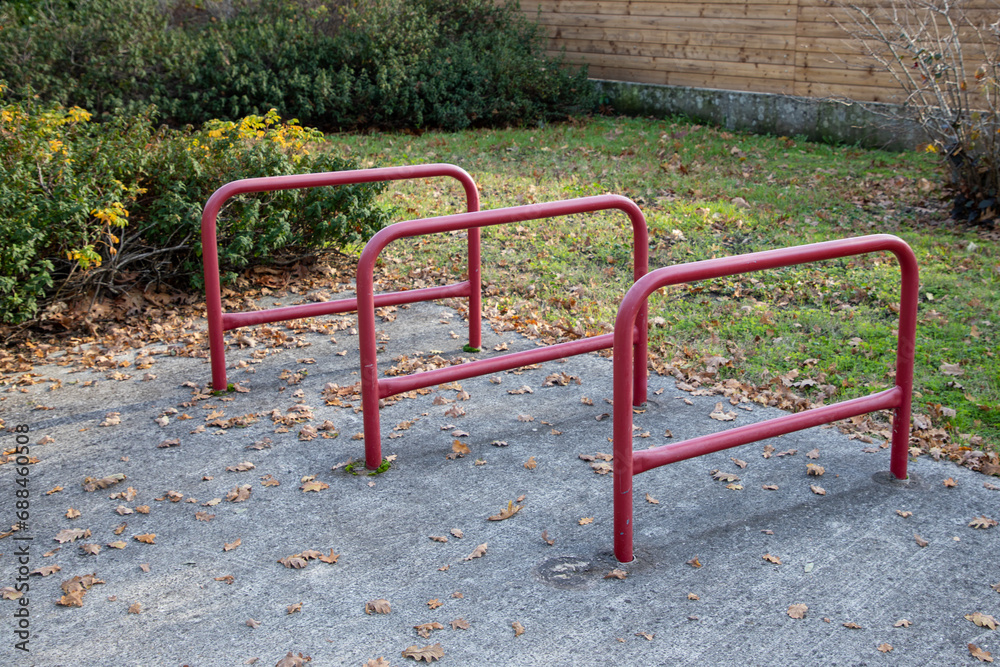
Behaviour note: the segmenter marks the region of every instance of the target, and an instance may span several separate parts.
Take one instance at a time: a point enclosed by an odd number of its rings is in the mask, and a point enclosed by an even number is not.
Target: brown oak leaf
[[[63,529],[57,533],[54,539],[60,543],[72,542],[80,538],[91,537],[91,531],[88,529]]]
[[[997,620],[992,616],[984,614],[980,612],[975,612],[972,614],[966,615],[965,618],[980,627],[984,627],[993,630],[997,629]]]
[[[524,626],[518,621],[512,622],[512,627],[515,633],[515,637],[519,636],[525,632]]]
[[[518,513],[525,506],[521,505],[514,505],[512,501],[508,501],[508,506],[502,510],[497,514],[492,515],[488,517],[488,521],[499,521],[507,519]]]
[[[391,606],[388,600],[384,599],[377,599],[366,602],[364,612],[369,615],[373,613],[380,614],[387,614],[391,612]]]
[[[418,662],[422,660],[427,662],[431,662],[440,659],[444,656],[444,652],[440,643],[421,647],[415,645],[408,647],[402,651],[401,655],[405,658],[411,658]]]
[[[463,560],[467,561],[473,559],[479,558],[485,555],[487,548],[488,543],[484,543],[479,545],[467,556]]]
[[[788,607],[787,614],[788,616],[794,619],[800,619],[804,618],[808,609],[807,605],[803,604],[793,604]]]
[[[423,638],[429,638],[432,631],[437,630],[444,629],[444,626],[439,622],[434,622],[426,623],[413,626],[419,636]]]
[[[249,485],[242,485],[244,486],[235,487],[227,493],[226,500],[233,502],[242,502],[248,499],[252,492],[252,487]]]
[[[992,663],[993,659],[991,653],[969,642],[968,647],[971,656],[982,662],[988,662]]]

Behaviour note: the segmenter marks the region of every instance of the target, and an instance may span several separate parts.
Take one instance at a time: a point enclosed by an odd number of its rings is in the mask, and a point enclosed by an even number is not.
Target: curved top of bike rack
[[[221,207],[229,199],[237,194],[241,194],[336,185],[341,185],[444,176],[452,176],[461,182],[465,190],[470,209],[474,210],[479,208],[479,197],[476,185],[471,176],[463,169],[455,165],[442,163],[423,165],[414,165],[331,172],[248,178],[230,182],[220,187],[210,196],[204,208],[202,218],[203,234],[207,223],[214,222]]]
[[[362,278],[370,284],[375,261],[383,249],[394,240],[431,233],[439,233],[492,226],[506,223],[527,221],[611,209],[620,209],[628,215],[633,225],[635,256],[635,266],[648,267],[648,232],[643,214],[633,201],[624,196],[607,194],[603,195],[551,202],[519,206],[405,221],[385,227],[373,236],[366,245],[359,260],[357,271],[359,299],[362,292]],[[636,279],[645,274],[645,269],[635,275]]]

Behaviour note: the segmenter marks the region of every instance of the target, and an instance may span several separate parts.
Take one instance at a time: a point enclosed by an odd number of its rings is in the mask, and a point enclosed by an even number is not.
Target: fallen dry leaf
[[[814,476],[821,476],[825,473],[825,469],[821,466],[817,464],[810,463],[806,465],[807,471],[807,475]]]
[[[952,478],[950,477],[945,480],[944,479],[943,485],[950,488],[953,487],[957,487],[957,482]]]
[[[985,516],[981,516],[973,519],[968,525],[973,528],[980,529],[987,529],[997,525],[998,522]]]
[[[452,460],[463,457],[466,455],[471,453],[471,448],[467,445],[459,440],[455,439],[452,444],[452,451],[445,457]]]
[[[804,618],[808,609],[807,605],[803,604],[793,604],[788,607],[787,614],[790,617],[794,619],[800,619]]]
[[[700,596],[692,592],[691,592],[687,594],[687,599],[690,600],[700,600]]]
[[[731,473],[727,473],[719,470],[713,470],[709,472],[711,472],[713,479],[720,481],[729,482],[736,482],[740,481],[740,477],[736,475]]]
[[[462,529],[451,529],[450,534],[454,537],[461,539],[465,536],[464,535]]]
[[[246,625],[250,627],[255,629],[259,627],[260,627],[261,623],[252,618],[250,618],[246,621]]]
[[[466,561],[484,556],[486,552],[488,543],[484,543],[479,545],[467,556],[462,560]]]
[[[880,645],[876,648],[881,652],[886,653],[890,652],[894,649],[893,648],[890,644],[886,643],[884,643]]]
[[[375,659],[369,659],[362,667],[392,667],[389,661],[380,656]]]
[[[685,563],[695,568],[701,568],[703,565],[697,556],[696,556]]]
[[[445,536],[429,536],[429,538],[433,541],[444,543],[448,542],[448,538]]]
[[[610,578],[622,580],[626,578],[628,573],[620,568],[615,568],[605,575],[603,579],[608,579]]]
[[[150,544],[154,544],[156,535],[155,533],[148,533],[146,534],[135,535],[134,538],[137,541],[144,543]]]
[[[276,560],[287,568],[294,569],[299,569],[307,567],[308,563],[307,559],[301,557],[301,554],[295,554]]]
[[[806,457],[810,459],[818,459],[820,455],[819,449],[815,448],[807,453]]]
[[[991,653],[982,649],[974,644],[968,643],[968,649],[971,656],[982,662],[988,662],[992,663],[993,659]]]
[[[429,638],[432,631],[437,630],[444,629],[444,626],[440,623],[435,621],[435,622],[426,623],[414,626],[413,626],[419,636],[423,638]]]
[[[862,626],[861,626],[854,622],[846,622],[842,624],[842,625],[847,628],[852,629],[862,629]]]
[[[14,587],[8,586],[0,589],[0,599],[9,600],[15,600],[23,596],[23,592],[17,591]]]
[[[329,488],[329,484],[319,480],[311,480],[300,486],[300,489],[305,493],[312,491],[313,492],[318,492]]]
[[[987,615],[980,612],[975,612],[972,614],[966,615],[965,618],[980,627],[984,627],[993,630],[997,629],[997,621],[993,616]]]
[[[88,529],[64,529],[59,531],[54,538],[57,542],[61,543],[72,542],[80,538],[90,537],[92,532]]]
[[[578,520],[578,524],[581,525],[587,525],[593,523],[594,519],[593,517],[586,517]]]
[[[661,502],[654,498],[647,492],[645,495],[645,499],[648,503],[653,504],[659,504],[659,502]]]
[[[810,489],[814,494],[821,495],[826,495],[826,492],[824,488],[817,485],[810,485]]]
[[[964,371],[959,364],[942,363],[939,367],[939,369],[944,375],[951,376],[960,376],[964,374]]]
[[[366,614],[387,614],[391,612],[391,606],[388,600],[384,599],[377,599],[366,602],[364,610]]]
[[[228,585],[232,585],[236,578],[232,575],[222,575],[224,576],[215,577],[214,580],[218,581],[222,581]]]
[[[115,541],[107,544],[109,547],[117,549],[123,549],[128,545],[124,541]]]
[[[428,607],[433,610],[443,605],[440,599],[432,599],[427,602]]]
[[[48,576],[61,570],[62,568],[58,565],[51,565],[38,568],[29,572],[29,574],[35,574],[39,575],[43,577]]]
[[[307,663],[312,661],[311,657],[305,656],[300,652],[294,656],[290,650],[283,659],[276,663],[275,667],[305,667]]]
[[[907,619],[901,619],[894,623],[894,627],[901,627],[908,628],[913,623]]]
[[[244,461],[234,466],[227,466],[224,470],[231,472],[243,472],[251,470],[255,468],[254,464],[248,461]]]
[[[293,614],[301,611],[303,602],[299,602],[294,604],[287,606],[287,615]]]
[[[459,629],[464,630],[470,628],[470,623],[463,618],[459,618],[449,622],[453,630],[457,630]]]
[[[235,487],[227,493],[226,500],[232,502],[242,502],[248,499],[252,493],[252,489],[250,485],[242,485],[244,486]]]
[[[143,563],[139,566],[142,571],[146,573],[150,572],[150,565],[147,563]]]
[[[86,477],[83,481],[82,486],[85,491],[90,492],[100,489],[104,489],[126,480],[126,475],[119,473],[100,478]]]
[[[430,662],[440,659],[444,656],[444,652],[440,643],[423,647],[411,646],[402,651],[401,655],[405,658],[411,658],[418,662],[422,660]]]
[[[528,461],[523,464],[524,468],[531,470],[535,469],[537,467],[537,463],[534,456],[530,456]]]
[[[547,530],[543,530],[543,532],[541,536],[542,540],[550,546],[554,545],[554,538],[549,538]]]
[[[904,518],[908,518],[914,514],[910,511],[896,510],[896,513],[900,516]]]
[[[202,511],[196,511],[195,516],[196,520],[207,522],[214,518],[217,515]]]
[[[521,505],[514,505],[512,501],[508,501],[508,506],[497,514],[492,515],[488,517],[488,521],[498,521],[507,519],[518,513],[525,506]]]
[[[746,461],[733,457],[731,457],[731,461],[741,469],[745,469],[748,464]]]
[[[524,626],[518,621],[512,622],[512,627],[515,633],[515,637],[522,635],[525,631]]]
[[[766,485],[762,485],[762,489],[767,490],[779,490],[779,486],[775,484],[768,484]]]
[[[139,602],[135,602],[129,606],[128,611],[129,614],[141,614],[141,605]]]
[[[331,547],[329,554],[322,554],[316,557],[319,561],[330,564],[336,564],[341,554],[335,554]]]
[[[735,412],[725,410],[722,402],[718,402],[715,407],[715,409],[709,414],[709,418],[720,421],[728,421],[735,420],[737,416]]]
[[[767,553],[762,556],[762,559],[771,563],[776,564],[782,564],[780,557],[776,556]]]
[[[223,551],[226,552],[233,550],[240,546],[242,542],[241,538],[237,538],[235,541],[228,543],[224,543]]]
[[[929,545],[929,542],[921,537],[920,535],[914,533],[914,538],[918,546],[925,547]]]
[[[66,512],[65,516],[70,519],[74,519],[80,517],[81,513],[77,510],[73,508],[68,508]]]
[[[80,547],[83,553],[89,555],[98,555],[101,550],[101,546],[97,544],[81,544]]]

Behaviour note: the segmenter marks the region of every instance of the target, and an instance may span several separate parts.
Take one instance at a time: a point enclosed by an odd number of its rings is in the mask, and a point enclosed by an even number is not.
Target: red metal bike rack
[[[379,403],[380,399],[420,388],[599,350],[612,347],[616,334],[607,334],[552,345],[404,376],[382,379],[378,378],[374,308],[378,303],[374,293],[373,269],[377,257],[388,244],[396,239],[464,229],[469,229],[604,210],[619,209],[629,216],[633,228],[634,280],[639,280],[648,271],[648,232],[644,216],[636,204],[627,198],[615,195],[602,195],[593,197],[521,206],[401,222],[382,229],[370,240],[362,252],[357,271],[358,326],[361,363],[361,382],[366,462],[368,469],[376,469],[382,462],[381,449]],[[644,305],[640,305],[634,316],[629,343],[634,349],[629,357],[635,360],[635,371],[630,374],[636,384],[629,400],[635,398],[637,406],[646,400],[647,325]]]
[[[230,182],[216,190],[205,205],[202,218],[202,245],[213,390],[225,390],[227,386],[224,332],[246,326],[357,310],[358,299],[354,298],[237,313],[222,313],[216,225],[217,216],[223,204],[234,195],[246,193],[447,176],[457,179],[465,190],[468,212],[479,211],[479,196],[476,184],[465,170],[451,164],[431,164],[244,179]],[[381,294],[374,297],[377,306],[394,305],[452,297],[467,297],[469,301],[469,346],[479,349],[481,342],[481,282],[480,229],[468,228],[468,280],[450,285]]]
[[[638,280],[627,293],[618,311],[614,334],[614,464],[614,551],[619,562],[633,561],[633,514],[632,479],[634,475],[671,463],[878,410],[894,409],[889,469],[896,478],[905,480],[907,472],[916,318],[919,281],[916,259],[910,247],[896,236],[880,234],[703,261],[657,269]],[[898,333],[895,387],[872,395],[824,406],[713,434],[639,451],[632,450],[632,409],[634,368],[631,349],[632,331],[637,317],[645,317],[648,295],[664,286],[881,251],[893,252],[901,267],[901,291]]]

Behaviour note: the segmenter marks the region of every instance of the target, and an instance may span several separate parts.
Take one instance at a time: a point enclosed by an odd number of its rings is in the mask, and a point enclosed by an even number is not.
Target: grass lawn
[[[872,233],[895,233],[914,247],[921,269],[914,412],[925,445],[932,446],[946,433],[953,444],[1000,452],[1000,230],[960,226],[949,220],[941,189],[942,171],[933,154],[900,154],[812,143],[795,138],[744,135],[677,120],[599,118],[535,129],[486,130],[452,133],[342,135],[333,138],[331,149],[360,159],[366,166],[448,162],[464,167],[480,184],[483,209],[607,193],[627,195],[642,207],[651,231],[651,267]],[[651,299],[651,348],[657,352],[656,369],[702,384],[735,379],[752,396],[785,396],[775,403],[788,408],[861,396],[892,385],[899,272],[892,255],[867,256],[667,288]],[[619,300],[631,282],[631,232],[625,215],[615,212],[489,228],[483,233],[485,308],[495,322],[550,340],[610,330]],[[428,237],[390,246],[382,278],[412,287],[416,268],[421,278],[462,273],[465,264],[462,240],[460,233],[446,238]],[[439,180],[392,184],[388,197],[402,220],[463,210],[464,196],[456,183]]]

